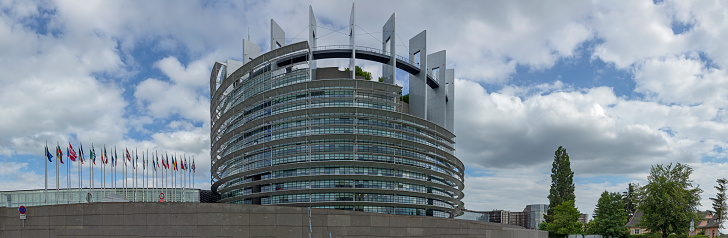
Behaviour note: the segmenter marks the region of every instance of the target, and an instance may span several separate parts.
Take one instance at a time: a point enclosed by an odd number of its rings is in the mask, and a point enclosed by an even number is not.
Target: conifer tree
[[[638,198],[637,197],[637,191],[639,188],[639,184],[628,183],[628,190],[625,192],[623,192],[622,199],[622,201],[624,205],[624,209],[627,214],[629,220],[632,216],[633,216],[636,211]]]
[[[726,210],[728,207],[726,203],[728,199],[726,196],[726,190],[728,190],[727,184],[728,182],[724,177],[715,181],[719,184],[714,186],[718,191],[718,192],[715,198],[710,198],[713,202],[714,218],[722,222],[726,214]]]
[[[597,203],[594,213],[594,219],[589,224],[589,233],[601,235],[604,237],[624,237],[629,234],[629,230],[625,225],[627,222],[627,215],[623,205],[622,198],[619,193],[611,193],[604,191]]]
[[[551,183],[550,194],[548,195],[549,205],[546,216],[546,221],[549,223],[553,222],[553,218],[551,216],[555,207],[562,204],[567,201],[575,201],[575,196],[574,191],[575,187],[573,183],[573,172],[570,167],[569,155],[564,147],[559,146],[554,155],[554,161],[552,165]]]

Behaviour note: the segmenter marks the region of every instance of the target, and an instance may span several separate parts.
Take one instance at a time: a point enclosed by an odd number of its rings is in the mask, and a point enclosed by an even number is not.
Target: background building
[[[318,46],[315,13],[310,9],[308,41],[287,44],[285,32],[271,19],[271,50],[261,54],[261,47],[247,40],[243,40],[243,61],[215,62],[210,79],[211,105],[211,158],[212,190],[222,195],[220,202],[252,204],[298,206],[426,216],[453,217],[461,214],[464,165],[454,155],[454,86],[454,69],[446,69],[445,50],[428,54],[425,30],[409,40],[408,57],[397,56],[395,40],[395,14],[383,25],[381,50],[356,45],[356,25],[352,6],[349,46]],[[362,72],[355,73],[356,60],[382,63],[382,77],[374,79]],[[409,104],[401,98],[403,88],[393,83],[398,70],[409,74]],[[323,59],[346,59],[351,70],[317,67],[317,61]]]
[[[583,224],[583,227],[587,227],[585,226],[587,225],[589,221],[589,218],[588,214],[580,214],[580,216],[578,220],[579,222]]]
[[[530,204],[532,205],[528,205],[524,208],[523,212],[528,214],[528,218],[527,225],[524,227],[531,229],[539,229],[539,225],[543,222],[545,221],[545,215],[547,212],[548,208],[548,204]]]
[[[525,212],[512,212],[503,210],[483,211],[475,211],[467,210],[463,209],[464,214],[456,219],[483,221],[495,223],[506,224],[524,227],[528,227],[529,213]]]
[[[545,215],[548,208],[548,204],[534,204],[530,205],[527,205],[522,212],[512,212],[503,210],[481,211],[475,211],[463,209],[464,214],[456,219],[482,221],[513,225],[519,226],[531,229],[538,229],[541,222],[545,221],[544,215]]]

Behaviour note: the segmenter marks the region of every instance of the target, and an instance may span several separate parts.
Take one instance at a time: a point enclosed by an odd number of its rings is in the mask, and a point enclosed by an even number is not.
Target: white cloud
[[[107,141],[120,137],[125,129],[125,121],[122,115],[126,104],[117,85],[97,76],[101,73],[119,72],[123,64],[116,53],[115,43],[108,38],[92,35],[81,38],[71,32],[55,36],[49,33],[40,33],[30,28],[28,21],[25,17],[38,16],[38,6],[27,6],[28,10],[12,8],[15,13],[10,15],[0,14],[0,34],[4,38],[0,42],[0,82],[3,86],[0,90],[0,115],[0,134],[4,135],[0,142],[0,147],[5,155],[31,153],[42,146],[43,141],[65,141],[79,139],[92,139]],[[44,26],[34,26],[40,29]]]
[[[659,59],[650,59],[638,65],[635,70],[636,91],[651,95],[655,95],[656,99],[664,103],[676,103],[682,105],[704,104],[712,106],[725,107],[728,100],[728,76],[724,69],[707,68],[701,60],[684,57],[671,57]]]
[[[684,35],[675,35],[671,28],[672,18],[668,11],[668,6],[664,4],[654,4],[652,0],[640,0],[616,4],[610,1],[595,1],[595,7],[592,24],[599,39],[604,40],[596,48],[593,56],[601,59],[606,62],[613,62],[617,67],[625,68],[644,59],[682,53],[687,50]]]
[[[141,102],[148,113],[156,118],[167,118],[174,114],[177,114],[185,118],[199,122],[205,122],[209,121],[209,98],[205,97],[208,91],[204,89],[209,86],[209,77],[208,60],[202,59],[189,64],[186,68],[174,57],[168,57],[155,63],[155,66],[161,70],[164,74],[170,78],[170,81],[164,81],[156,79],[147,79],[138,84],[133,95]]]
[[[548,204],[547,196],[549,191],[550,181],[549,175],[544,171],[550,171],[550,167],[543,166],[521,167],[515,169],[498,169],[485,171],[485,173],[476,173],[478,176],[465,176],[465,196],[463,200],[466,209],[479,211],[499,209],[514,211],[521,211],[526,205],[533,204]]]
[[[611,111],[614,105],[631,103],[617,98],[610,88],[595,88],[583,91],[557,91],[546,94],[537,94],[523,98],[494,92],[488,94],[480,85],[464,80],[456,80],[457,103],[456,108],[461,112],[456,119],[456,128],[458,156],[469,165],[484,168],[509,168],[550,163],[553,153],[559,145],[567,148],[572,159],[574,170],[583,175],[626,174],[643,170],[652,163],[663,161],[695,161],[696,157],[684,151],[685,147],[657,129],[641,123],[625,123]]]
[[[18,189],[39,188],[43,188],[44,184],[44,177],[29,170],[28,163],[8,162],[0,162],[0,179],[4,182],[0,184],[0,190],[13,190]]]

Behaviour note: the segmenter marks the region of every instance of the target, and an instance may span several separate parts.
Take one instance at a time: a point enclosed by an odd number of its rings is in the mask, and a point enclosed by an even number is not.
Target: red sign
[[[20,214],[25,214],[26,212],[26,207],[24,206],[20,206],[19,209],[18,208]]]
[[[164,202],[164,197],[165,197],[164,193],[160,193],[159,197],[160,201],[160,202]]]

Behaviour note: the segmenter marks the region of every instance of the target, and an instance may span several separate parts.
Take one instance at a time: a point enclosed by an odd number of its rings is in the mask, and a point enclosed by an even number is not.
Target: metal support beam
[[[352,53],[349,66],[351,74],[352,79],[355,79],[356,55],[356,43],[355,38],[356,34],[355,15],[355,3],[352,3],[352,7],[350,19],[350,27],[349,42],[352,48],[352,50],[351,48]]]
[[[382,29],[382,49],[385,54],[389,54],[391,57],[389,63],[382,65],[382,74],[383,82],[393,84],[396,82],[396,13],[393,13],[389,19],[384,25]],[[389,49],[386,48],[389,44]]]
[[[410,114],[427,120],[427,93],[428,89],[427,80],[427,73],[428,69],[427,66],[426,35],[426,30],[420,33],[409,40],[409,61],[421,70],[415,75],[410,75],[409,84],[409,96],[410,100],[409,107]]]

